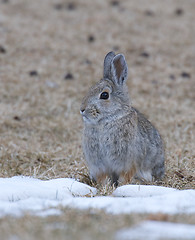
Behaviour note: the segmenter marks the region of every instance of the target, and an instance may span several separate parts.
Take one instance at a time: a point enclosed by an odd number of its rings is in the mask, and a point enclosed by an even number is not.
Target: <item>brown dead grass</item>
[[[111,1],[103,1],[75,0],[73,10],[68,9],[69,0],[60,1],[50,0],[38,1],[12,0],[6,1],[0,0],[0,128],[0,177],[10,177],[16,175],[29,175],[43,179],[48,179],[62,177],[74,177],[84,182],[90,183],[81,147],[82,122],[79,111],[81,101],[89,87],[102,77],[102,69],[103,59],[106,53],[111,50],[124,53],[129,66],[129,79],[128,83],[133,105],[146,114],[161,132],[166,145],[166,176],[164,181],[158,184],[182,189],[195,188],[195,70],[195,34],[194,30],[195,14],[195,0],[181,1],[167,0],[163,1],[149,0],[120,1],[118,6],[111,5]],[[108,187],[99,188],[102,195],[107,195],[113,190]],[[30,76],[28,72],[36,70],[38,75]],[[72,79],[63,78],[69,73],[73,75]]]
[[[85,240],[97,239],[98,240],[105,239],[110,240],[114,239],[115,233],[119,230],[123,228],[128,228],[139,223],[141,221],[148,221],[146,220],[159,221],[180,222],[181,220],[187,224],[195,224],[195,215],[177,215],[173,216],[164,214],[146,214],[138,215],[134,214],[124,215],[110,215],[103,212],[97,211],[78,211],[70,209],[64,209],[64,213],[59,216],[51,216],[46,218],[42,218],[34,216],[26,215],[20,218],[13,218],[7,217],[0,220],[0,224],[1,240],[10,239],[31,240],[35,239],[48,240],[56,239],[60,240],[63,239],[70,240],[74,239]]]
[[[90,86],[102,76],[102,66],[104,55],[109,51],[114,49],[125,54],[129,67],[129,88],[133,104],[148,116],[151,121],[158,127],[165,140],[167,157],[166,166],[166,177],[162,185],[184,189],[189,188],[194,188],[195,146],[195,94],[194,65],[195,59],[193,23],[194,19],[194,2],[170,1],[157,2],[152,0],[148,2],[125,1],[114,7],[109,1],[74,1],[74,6],[72,10],[68,10],[68,1],[56,6],[56,1],[35,1],[27,2],[22,0],[10,1],[6,3],[1,2],[0,45],[7,51],[0,54],[0,155],[1,177],[10,177],[16,175],[31,175],[35,177],[46,179],[61,177],[74,177],[86,182],[88,172],[83,157],[81,145],[82,122],[79,111],[81,100]],[[63,77],[70,72],[74,78],[69,80]],[[38,75],[30,76],[29,71],[37,71]],[[179,15],[175,14],[177,9],[182,9],[183,13]],[[189,77],[182,77],[183,72],[189,73]],[[87,41],[90,36],[94,36],[94,41]]]

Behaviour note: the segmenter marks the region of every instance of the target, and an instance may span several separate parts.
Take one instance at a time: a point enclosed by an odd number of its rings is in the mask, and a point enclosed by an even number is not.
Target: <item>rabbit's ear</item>
[[[103,77],[106,78],[110,79],[111,77],[111,63],[114,57],[115,57],[115,53],[114,52],[110,52],[105,56],[104,63]]]
[[[115,84],[121,85],[127,80],[128,74],[128,69],[126,61],[124,55],[120,54],[117,54],[113,59],[111,65],[111,70],[112,82],[113,80]]]

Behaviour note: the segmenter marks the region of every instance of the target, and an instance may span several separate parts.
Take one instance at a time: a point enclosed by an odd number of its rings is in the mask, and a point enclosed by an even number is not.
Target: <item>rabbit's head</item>
[[[122,54],[115,55],[114,52],[109,52],[106,56],[104,60],[104,65],[103,78],[98,83],[91,87],[91,88],[86,96],[83,100],[80,111],[82,116],[85,123],[92,124],[103,122],[111,121],[118,118],[123,116],[129,110],[130,104],[129,96],[126,84],[128,74],[128,70],[125,58]]]

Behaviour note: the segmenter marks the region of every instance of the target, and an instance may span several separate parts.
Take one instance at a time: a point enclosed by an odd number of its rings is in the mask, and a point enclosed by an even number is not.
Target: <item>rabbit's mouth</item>
[[[93,124],[97,123],[97,119],[93,117],[86,115],[82,115],[83,119],[84,122],[89,124]]]
[[[94,108],[90,109],[89,109],[82,111],[80,111],[81,114],[84,121],[84,122],[91,123],[95,123],[99,120],[100,112],[98,109]]]

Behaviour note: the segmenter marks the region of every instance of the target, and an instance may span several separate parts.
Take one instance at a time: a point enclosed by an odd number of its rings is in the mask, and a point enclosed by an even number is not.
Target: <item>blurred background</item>
[[[166,148],[166,177],[159,185],[181,189],[195,188],[195,68],[195,0],[189,0],[93,0],[0,0],[0,177],[11,177],[17,175],[24,175],[42,179],[48,179],[69,177],[90,184],[87,169],[83,155],[81,143],[83,123],[79,112],[81,102],[90,86],[102,78],[104,57],[111,50],[125,55],[129,69],[128,87],[133,105],[146,115],[149,119],[159,130],[164,140]],[[118,215],[114,217],[101,211],[80,211],[72,209],[59,209],[63,213],[58,216],[38,217],[27,214],[20,218],[6,217],[0,219],[1,239],[102,239],[113,239],[116,231],[122,228],[131,226],[144,220],[169,221],[195,224],[195,215],[140,214]],[[113,189],[104,188],[98,188],[98,195],[109,195]]]
[[[111,50],[125,55],[129,68],[129,74],[128,85],[133,105],[145,114],[161,132],[166,145],[166,164],[167,174],[163,185],[181,188],[194,188],[194,175],[195,141],[194,137],[195,121],[195,31],[194,27],[195,17],[195,0],[169,0],[160,1],[154,0],[141,0],[99,0],[95,1],[85,0],[39,0],[0,0],[0,170],[0,177],[10,177],[16,175],[28,175],[44,179],[63,177],[75,177],[83,182],[87,181],[88,173],[83,156],[81,144],[82,129],[83,125],[79,112],[81,102],[90,86],[102,77],[104,56]]]

